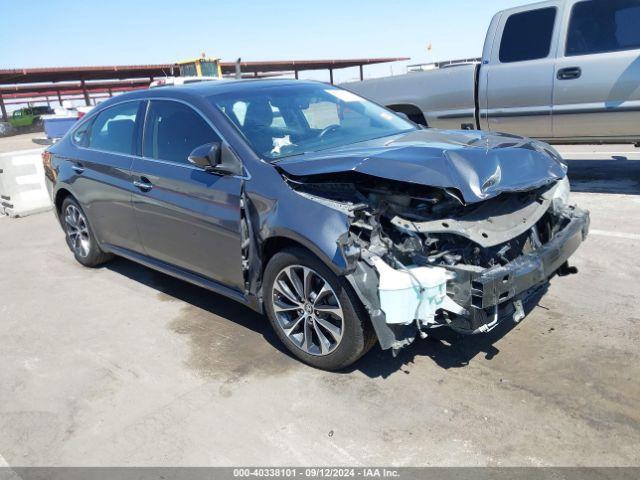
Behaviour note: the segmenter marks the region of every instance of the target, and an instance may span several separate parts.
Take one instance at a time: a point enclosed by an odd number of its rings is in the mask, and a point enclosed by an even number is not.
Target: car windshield
[[[294,84],[261,86],[250,90],[241,89],[210,97],[210,101],[226,115],[238,128],[258,155],[271,161],[290,156],[344,146],[415,130],[416,126],[391,112],[350,92],[324,84]]]

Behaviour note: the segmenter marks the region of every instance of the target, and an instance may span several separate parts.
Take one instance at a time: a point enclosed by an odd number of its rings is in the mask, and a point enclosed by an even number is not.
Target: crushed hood
[[[430,129],[417,131],[386,139],[286,158],[277,163],[278,167],[289,175],[296,177],[318,176],[349,172],[356,172],[379,178],[427,186],[458,190],[467,204],[483,201],[505,192],[524,191],[535,189],[564,178],[567,170],[557,152],[542,142],[504,134],[495,134],[472,131],[446,131]]]

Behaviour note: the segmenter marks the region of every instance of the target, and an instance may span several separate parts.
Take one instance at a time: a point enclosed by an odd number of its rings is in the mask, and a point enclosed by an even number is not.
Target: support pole
[[[85,81],[83,80],[81,80],[81,85],[83,92],[85,102],[86,106],[90,106],[90,101],[89,94],[86,88]]]
[[[294,70],[295,78],[297,81],[299,78],[299,72],[296,68],[296,70]]]
[[[330,84],[332,84],[333,86],[334,82],[333,73],[333,69],[330,68],[329,70],[330,78]]]
[[[359,66],[360,80],[362,81],[364,80],[363,69],[363,65],[361,65]]]
[[[57,91],[57,96],[60,107],[62,106],[62,98],[60,90]]]
[[[114,96],[112,95],[112,91],[111,88],[108,88],[108,92],[109,96],[110,97]]]
[[[5,122],[9,121],[8,120],[8,117],[3,98],[1,92],[0,94],[0,108],[2,116],[2,120]]]
[[[235,69],[235,77],[236,79],[240,79],[242,78],[241,65],[241,58],[239,58],[236,60]]]

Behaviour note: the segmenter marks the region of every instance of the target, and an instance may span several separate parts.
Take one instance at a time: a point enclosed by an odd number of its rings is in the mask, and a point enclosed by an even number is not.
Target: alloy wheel
[[[292,265],[281,270],[276,277],[272,290],[271,299],[273,308],[278,325],[291,342],[306,353],[315,356],[324,356],[333,352],[339,345],[343,337],[344,323],[343,311],[338,298],[331,286],[323,277],[313,270],[307,267],[299,265]]]
[[[65,211],[64,221],[65,221],[68,242],[74,253],[83,258],[86,258],[89,254],[91,244],[90,241],[88,226],[86,219],[82,212],[74,205],[68,205]]]

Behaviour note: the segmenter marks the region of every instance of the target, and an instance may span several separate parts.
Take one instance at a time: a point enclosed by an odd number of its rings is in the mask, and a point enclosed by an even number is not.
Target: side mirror
[[[224,175],[241,175],[243,171],[241,162],[237,158],[227,146],[223,146],[220,142],[215,142],[199,146],[188,156],[188,161],[208,172]]]
[[[214,171],[215,167],[221,163],[221,143],[215,142],[213,143],[205,144],[198,147],[192,151],[188,158],[189,162],[207,171]]]

